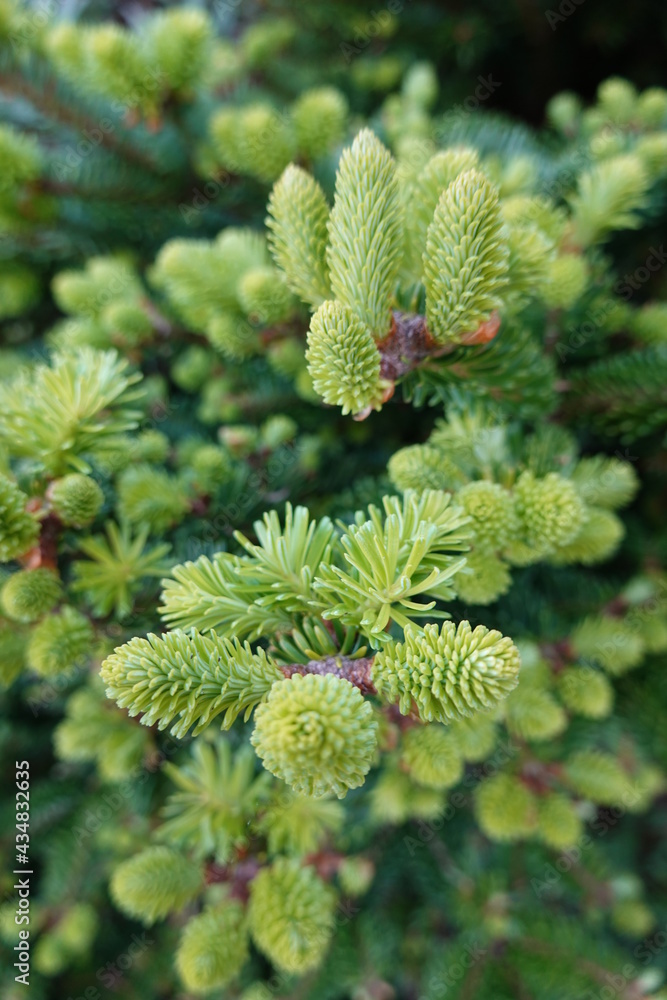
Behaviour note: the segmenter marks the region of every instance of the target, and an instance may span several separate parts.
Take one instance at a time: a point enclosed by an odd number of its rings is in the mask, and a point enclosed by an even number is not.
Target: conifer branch
[[[373,657],[360,657],[333,656],[318,660],[311,660],[304,664],[292,664],[280,666],[281,672],[288,678],[296,674],[304,676],[308,674],[324,675],[328,674],[345,679],[359,689],[362,694],[371,695],[376,693],[376,689],[372,681],[371,676]]]
[[[5,71],[0,73],[0,91],[5,91],[25,98],[46,115],[79,132],[99,131],[103,137],[102,142],[110,151],[161,177],[163,173],[153,159],[131,144],[117,137],[113,132],[98,130],[95,121],[56,97],[54,81],[44,82],[43,89],[33,85],[22,76]]]

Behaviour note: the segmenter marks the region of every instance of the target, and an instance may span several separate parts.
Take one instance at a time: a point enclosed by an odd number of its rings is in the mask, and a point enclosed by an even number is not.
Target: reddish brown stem
[[[40,535],[38,543],[19,560],[26,569],[46,568],[57,570],[58,541],[62,528],[62,524],[55,514],[49,514],[42,520]],[[34,513],[41,508],[41,501],[37,498],[32,498],[27,505],[27,509]]]
[[[228,883],[231,897],[246,902],[249,897],[249,885],[260,869],[261,865],[255,858],[248,858],[229,865],[220,865],[214,862],[207,863],[204,876],[206,885],[218,883]]]
[[[496,336],[500,327],[500,318],[497,312],[493,312],[487,321],[474,330],[458,338],[456,342],[438,344],[431,335],[424,316],[393,311],[392,316],[392,324],[389,332],[385,338],[376,344],[381,356],[380,376],[391,383],[416,368],[428,358],[439,357],[451,353],[461,345],[470,346],[488,343]]]
[[[334,656],[319,660],[314,660],[304,664],[295,664],[285,665],[280,668],[284,675],[288,678],[296,674],[303,675],[313,674],[320,675],[330,674],[347,680],[359,689],[362,694],[371,695],[377,693],[371,678],[373,657],[353,658],[342,656]]]

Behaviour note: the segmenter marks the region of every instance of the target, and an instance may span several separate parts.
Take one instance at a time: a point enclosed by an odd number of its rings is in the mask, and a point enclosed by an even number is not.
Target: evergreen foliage
[[[0,5],[0,649],[0,747],[9,774],[1,812],[18,834],[0,838],[5,874],[30,866],[30,986],[37,1000],[85,995],[91,982],[131,1000],[176,994],[309,1000],[469,999],[664,998],[665,958],[656,934],[667,916],[661,839],[667,766],[664,666],[667,632],[663,500],[667,318],[659,234],[666,215],[667,91],[610,77],[589,106],[569,91],[552,97],[540,130],[485,109],[472,112],[468,72],[520,16],[479,0],[479,10],[444,11],[423,0],[402,14],[344,0],[332,26],[330,5],[173,5],[161,10],[70,6],[64,11],[8,0]],[[15,874],[0,880],[0,939],[16,955]],[[24,995],[11,961],[0,968],[1,996]],[[456,52],[460,72],[441,73],[446,44]],[[154,926],[144,949],[135,921]]]

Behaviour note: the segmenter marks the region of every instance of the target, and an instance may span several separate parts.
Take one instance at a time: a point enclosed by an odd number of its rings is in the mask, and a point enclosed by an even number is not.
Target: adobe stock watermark
[[[439,139],[444,138],[446,132],[451,125],[465,121],[502,86],[502,82],[493,79],[493,73],[486,76],[478,75],[476,88],[464,100],[446,111],[442,117],[441,122],[433,131],[434,138]]]
[[[142,934],[133,934],[126,949],[113,960],[97,969],[95,975],[103,990],[93,985],[88,986],[77,996],[69,996],[66,1000],[102,1000],[103,992],[119,990],[126,972],[144,955],[148,948],[154,944],[154,939],[149,938],[145,930]]]
[[[378,11],[372,10],[366,22],[356,30],[349,41],[341,42],[339,47],[346,64],[350,65],[354,58],[362,53],[376,38],[385,37],[388,29],[392,24],[394,18],[400,16],[412,0],[389,0],[384,8]]]
[[[469,803],[472,791],[483,780],[495,774],[514,757],[519,750],[519,746],[514,745],[508,737],[505,742],[499,743],[491,757],[467,771],[453,792],[448,797],[445,807],[440,815],[429,821],[420,820],[416,824],[417,836],[404,835],[403,842],[410,856],[414,857],[416,850],[423,848],[431,842],[438,831],[444,827],[445,823],[451,820],[458,811]]]
[[[545,17],[552,31],[555,31],[557,26],[566,21],[586,0],[562,0],[556,10],[549,10],[545,11]]]
[[[285,473],[298,464],[299,459],[298,442],[286,444],[275,451],[269,458],[264,467],[250,473],[234,502],[222,508],[211,518],[206,523],[203,529],[201,541],[197,539],[189,539],[186,550],[188,559],[193,559],[204,551],[204,547],[215,542],[223,535],[230,535],[242,522],[245,515],[265,497],[283,483]]]
[[[494,80],[493,75],[477,76],[477,85],[467,97],[446,112],[431,129],[428,137],[414,140],[397,162],[397,173],[400,178],[409,178],[421,169],[431,157],[437,153],[452,126],[467,120],[481,104],[494,94],[502,85],[501,81]]]
[[[480,941],[474,941],[465,945],[460,954],[457,961],[452,962],[445,970],[432,977],[426,987],[426,992],[419,1000],[437,1000],[442,997],[446,997],[451,990],[460,996],[460,984],[467,972],[488,955],[488,948],[481,945]]]
[[[539,898],[553,889],[569,871],[579,864],[583,854],[592,848],[596,838],[605,837],[642,797],[642,789],[636,784],[623,795],[621,804],[605,807],[604,812],[592,820],[590,827],[595,836],[583,833],[572,846],[562,851],[553,863],[546,863],[540,877],[531,877],[530,884],[535,895]]]
[[[95,834],[124,804],[131,796],[137,787],[142,785],[163,766],[167,759],[181,749],[182,744],[169,738],[163,747],[155,752],[144,762],[136,766],[126,779],[101,796],[101,803],[94,807],[89,807],[72,832],[75,842],[79,846],[87,839]]]
[[[586,344],[593,340],[608,318],[617,310],[617,303],[610,299],[590,306],[582,323],[568,325],[569,338],[556,344],[554,350],[560,361],[575,353]],[[644,262],[631,273],[627,273],[614,284],[613,291],[627,302],[639,288],[649,280],[651,276],[661,269],[667,261],[667,255],[663,244],[658,247],[650,247],[648,256]]]
[[[61,0],[43,0],[32,9],[24,6],[21,11],[21,18],[19,27],[12,30],[9,35],[9,41],[13,49],[20,49],[32,47],[36,40],[53,21],[56,14],[63,5]]]
[[[623,1000],[638,1000],[651,994],[660,986],[663,980],[663,973],[659,968],[647,968],[667,945],[667,927],[663,927],[644,938],[642,942],[633,949],[632,955],[636,962],[628,962],[616,973],[608,972],[605,976],[605,981],[599,990],[585,990],[576,1000],[614,1000],[619,997]]]
[[[616,294],[627,301],[632,297],[633,293],[640,289],[650,278],[664,266],[667,261],[667,253],[664,249],[664,244],[657,247],[649,247],[649,254],[643,265],[641,265],[630,274],[626,274],[616,282],[613,289]]]

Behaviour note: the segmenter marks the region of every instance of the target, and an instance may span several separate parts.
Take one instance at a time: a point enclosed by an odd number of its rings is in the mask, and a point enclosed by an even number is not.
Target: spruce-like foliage
[[[105,660],[101,672],[108,694],[133,715],[142,714],[142,724],[164,728],[171,723],[175,735],[185,734],[193,724],[197,733],[224,711],[222,725],[228,728],[242,711],[247,719],[252,710],[265,696],[280,674],[261,651],[252,654],[249,646],[218,637],[214,632],[210,637],[198,635],[192,637],[181,631],[174,631],[161,638],[151,633],[147,639],[134,638]]]
[[[37,521],[26,509],[27,498],[12,480],[5,476],[0,474],[0,557],[5,562],[24,554],[31,546],[37,538],[39,531],[39,526]]]
[[[301,677],[297,674],[288,681],[274,685],[267,700],[256,713],[252,743],[267,769],[287,782],[296,792],[319,796],[331,792],[342,798],[349,789],[361,785],[372,763],[376,740],[377,724],[373,718],[371,706],[349,681],[329,675]]]
[[[226,985],[240,971],[247,957],[247,935],[244,928],[243,911],[240,904],[231,902],[207,911],[191,919],[185,927],[176,956],[176,964],[183,983],[188,990],[196,994],[207,994],[212,990]]]
[[[202,869],[168,847],[151,847],[116,868],[110,884],[110,890],[119,907],[131,916],[150,924],[174,909],[180,909],[195,896],[201,885]]]
[[[326,257],[329,211],[324,192],[314,179],[300,167],[289,165],[273,189],[268,204],[269,245],[276,264],[284,272],[289,288],[312,307],[317,308],[331,294]]]
[[[389,384],[380,378],[381,359],[369,328],[348,306],[336,301],[328,301],[323,303],[313,317],[308,335],[308,349],[306,355],[309,372],[313,380],[313,386],[326,403],[340,406],[344,414],[360,414],[369,409],[379,409]]]
[[[29,622],[34,621],[53,608],[61,595],[61,584],[55,573],[48,568],[35,568],[37,569],[20,571],[9,578],[0,591],[0,599],[4,613],[10,618],[19,622]]]
[[[72,468],[80,472],[90,472],[90,458],[104,455],[104,451],[118,443],[121,434],[135,427],[139,413],[133,406],[138,397],[138,390],[131,388],[141,377],[130,371],[127,361],[112,351],[102,352],[91,349],[82,349],[76,352],[66,352],[55,355],[51,366],[39,364],[32,372],[20,372],[14,379],[0,387],[0,437],[11,455],[31,459],[47,472],[58,475]]]
[[[664,675],[667,617],[661,445],[666,426],[667,308],[661,300],[667,154],[667,91],[612,77],[588,106],[572,93],[554,95],[541,131],[446,98],[461,89],[454,73],[443,93],[428,55],[455,46],[461,66],[521,35],[509,7],[498,30],[491,7],[442,16],[431,0],[420,0],[406,25],[390,6],[368,19],[364,3],[336,5],[340,46],[326,43],[327,7],[266,0],[260,17],[235,3],[102,14],[99,4],[50,16],[21,0],[0,3],[0,236],[0,749],[17,767],[1,807],[17,823],[11,870],[30,870],[30,984],[38,997],[79,995],[88,981],[133,1000],[158,994],[298,1000],[578,998],[607,995],[664,1000],[655,941],[665,905],[657,837],[666,782]],[[9,885],[0,909],[0,939],[17,955],[17,904]],[[0,968],[0,995],[15,1000],[24,984]],[[508,78],[503,107],[525,91]],[[153,925],[149,940],[133,934],[134,919]],[[614,37],[642,20],[634,9]]]
[[[502,237],[502,224],[497,195],[482,173],[473,170],[464,172],[446,188],[439,200],[426,236],[424,256],[427,320],[433,336],[440,342],[460,339],[460,335],[474,332],[501,304],[500,293],[507,280],[507,249]]]
[[[473,630],[468,622],[461,622],[457,628],[452,622],[444,622],[442,626],[426,625],[422,632],[410,625],[405,631],[405,644],[388,642],[376,656],[373,673],[374,683],[388,700],[397,702],[402,713],[407,715],[414,702],[423,721],[449,722],[493,707],[517,685],[520,661],[519,654],[513,643],[495,630],[490,631],[483,626],[478,626]]]
[[[252,882],[249,915],[251,933],[257,945],[282,971],[302,973],[318,964],[328,945],[333,926],[333,893],[318,877],[312,868],[300,866],[298,862],[280,858],[269,868],[264,869]]]
[[[394,162],[389,152],[371,131],[362,129],[350,148],[344,152],[339,165],[334,203],[329,220],[329,243],[327,254],[332,291],[336,299],[356,313],[376,338],[381,339],[389,330],[389,303],[401,260],[403,222]]]

